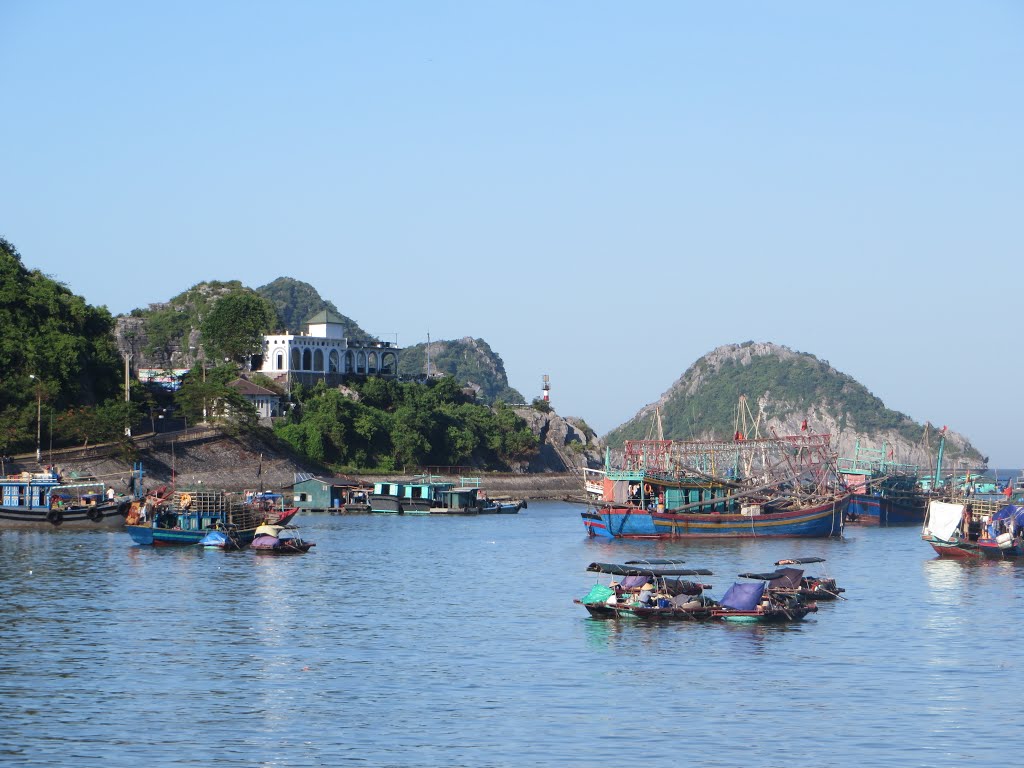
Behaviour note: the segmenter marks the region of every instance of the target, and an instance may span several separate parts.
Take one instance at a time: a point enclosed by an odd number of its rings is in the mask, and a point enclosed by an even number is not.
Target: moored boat
[[[834,455],[829,448],[829,435],[807,434],[754,440],[718,441],[626,441],[623,469],[607,469],[603,479],[605,504],[581,514],[588,535],[615,538],[667,538],[820,537],[841,536],[849,495],[837,485],[834,474]]]
[[[525,501],[489,498],[479,484],[479,478],[461,478],[458,484],[430,475],[422,475],[407,484],[387,481],[375,483],[373,493],[370,497],[370,511],[380,513],[394,513],[406,515],[451,515],[514,514],[528,505]]]
[[[850,501],[846,513],[846,522],[886,526],[919,525],[923,522],[929,495],[922,482],[920,467],[916,465],[904,464],[893,461],[893,448],[884,446],[878,450],[862,446],[858,440],[852,457],[842,457],[837,460],[837,470],[840,480],[850,492]]]
[[[612,575],[621,578],[606,585],[597,582],[584,597],[573,600],[575,604],[583,605],[594,618],[611,618],[623,615],[642,615],[635,611],[654,607],[669,608],[670,599],[682,596],[672,607],[680,608],[695,595],[701,595],[708,585],[678,578],[684,576],[712,576],[711,570],[682,568],[683,560],[673,559],[649,559],[628,561],[622,564],[592,562],[587,568],[588,572]],[[697,614],[692,612],[686,615],[671,616],[666,613],[655,616],[643,615],[644,618],[696,618]],[[660,594],[662,603],[657,599]]]
[[[841,596],[846,590],[838,586],[835,579],[827,575],[811,576],[800,571],[799,576],[794,579],[792,573],[787,573],[786,581],[775,583],[769,582],[769,588],[780,589],[794,591],[803,599],[812,601],[846,599]],[[787,566],[824,563],[826,558],[818,557],[807,557],[780,560],[775,562],[775,566]],[[784,571],[798,570],[783,568]]]
[[[950,501],[931,500],[922,532],[922,539],[930,545],[940,558],[1005,560],[1024,557],[1024,505],[1004,503],[997,501],[953,497]]]
[[[610,505],[583,513],[583,521],[589,535],[616,538],[739,538],[772,537],[821,538],[842,536],[844,514],[849,501],[849,495],[836,497],[815,503],[790,507],[776,506],[772,504],[752,505],[736,513],[704,512],[689,510],[661,512],[641,509],[628,505]]]
[[[0,528],[24,528],[117,529],[123,527],[135,495],[117,495],[113,489],[98,480],[63,482],[53,468],[37,473],[25,472],[0,478]],[[141,466],[134,469],[130,485],[131,489],[140,488]]]
[[[199,543],[213,530],[233,531],[240,545],[247,545],[253,540],[257,527],[265,523],[287,525],[298,512],[297,508],[270,507],[265,501],[246,502],[235,494],[219,491],[181,491],[173,493],[165,502],[154,507],[142,522],[127,525],[126,529],[135,543],[145,546],[185,546]]]
[[[767,581],[760,579],[759,575],[753,575],[760,580],[754,583],[746,582],[737,582],[732,585],[711,612],[711,617],[717,620],[738,623],[784,623],[801,621],[809,613],[817,611],[817,603],[801,601],[799,597],[769,590]]]

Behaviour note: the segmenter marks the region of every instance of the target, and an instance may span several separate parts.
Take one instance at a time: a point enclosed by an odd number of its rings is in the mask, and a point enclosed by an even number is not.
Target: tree
[[[263,334],[273,329],[276,322],[276,315],[271,303],[252,292],[239,292],[225,295],[216,302],[202,323],[201,330],[204,346],[208,354],[218,358],[226,358],[243,365],[247,364],[252,356],[262,352]]]

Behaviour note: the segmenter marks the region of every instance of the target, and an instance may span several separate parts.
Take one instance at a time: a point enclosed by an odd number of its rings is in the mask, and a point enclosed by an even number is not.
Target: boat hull
[[[141,546],[168,547],[175,547],[197,545],[212,531],[208,528],[198,529],[163,528],[155,527],[151,524],[144,525],[127,525],[125,528],[135,543]],[[232,535],[237,541],[239,546],[246,546],[252,542],[255,537],[256,528],[232,530]],[[297,513],[299,509],[291,509],[281,513],[275,524],[282,525],[287,525]]]
[[[369,504],[371,512],[375,513],[396,514],[401,514],[403,510],[401,497],[381,495],[371,495]]]
[[[118,530],[124,527],[130,501],[121,499],[86,507],[68,507],[62,510],[52,510],[48,508],[8,506],[0,507],[0,529],[33,528],[87,530]]]
[[[1014,540],[1014,545],[1007,547],[1000,547],[995,541],[948,541],[940,539],[932,535],[924,535],[923,539],[930,544],[940,558],[960,559],[1012,560],[1024,557],[1024,546],[1019,539]]]
[[[863,494],[852,494],[846,516],[847,522],[855,522],[863,524],[873,524],[885,527],[903,525],[921,525],[924,521],[927,505],[926,498],[902,498],[878,496]]]
[[[849,496],[838,500],[800,510],[754,515],[652,512],[624,506],[611,506],[583,513],[584,525],[589,535],[616,538],[657,538],[676,539],[699,538],[749,538],[770,537],[825,538],[842,535],[844,517],[849,501]]]
[[[802,621],[808,613],[817,612],[817,606],[812,604],[784,608],[780,608],[763,611],[738,611],[726,609],[716,609],[711,612],[713,619],[731,623],[754,623],[771,624],[797,622]]]

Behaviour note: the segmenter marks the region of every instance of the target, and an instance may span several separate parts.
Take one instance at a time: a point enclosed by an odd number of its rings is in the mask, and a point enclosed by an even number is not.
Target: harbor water
[[[940,561],[913,528],[848,528],[844,540],[604,541],[586,538],[577,504],[534,502],[519,514],[464,518],[308,515],[295,520],[315,546],[310,555],[274,558],[253,553],[137,547],[124,532],[2,532],[0,566],[6,597],[0,632],[0,720],[6,724],[0,766],[415,766],[590,766],[629,762],[652,766],[989,766],[1005,760],[1024,679],[1018,627],[1024,589],[1024,564]],[[646,624],[638,621],[593,619],[572,602],[596,581],[585,565],[644,557],[682,557],[688,566],[711,568],[712,595],[720,597],[739,572],[770,570],[781,557],[826,556],[824,570],[846,588],[846,600],[824,605],[798,625]]]

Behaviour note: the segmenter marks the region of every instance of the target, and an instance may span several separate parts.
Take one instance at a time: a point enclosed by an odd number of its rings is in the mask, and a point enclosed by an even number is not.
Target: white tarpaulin
[[[930,501],[925,533],[929,533],[942,541],[952,541],[954,532],[960,527],[963,518],[964,504],[953,504],[935,501]]]

